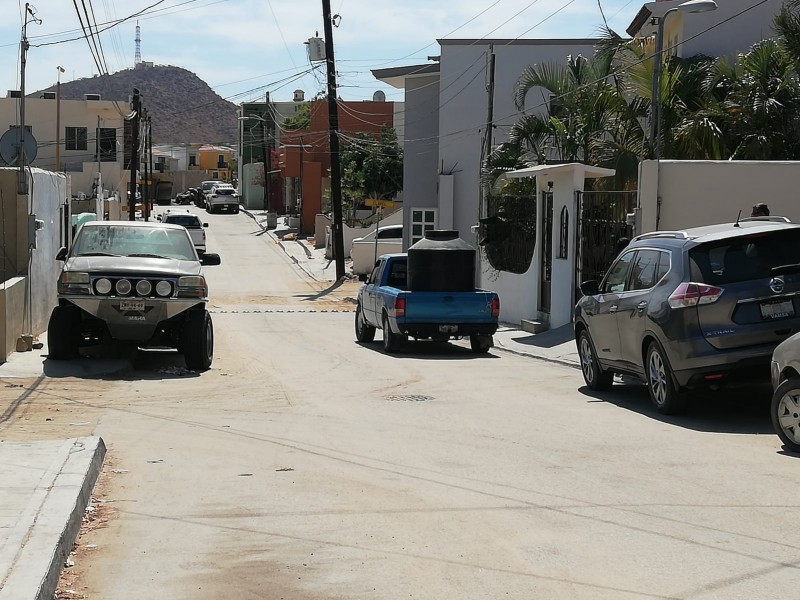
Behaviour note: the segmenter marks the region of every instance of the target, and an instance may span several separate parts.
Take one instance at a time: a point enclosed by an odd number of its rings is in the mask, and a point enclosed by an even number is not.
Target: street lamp
[[[57,113],[56,124],[56,152],[55,161],[56,171],[60,171],[60,98],[60,76],[65,70],[60,64],[57,68],[57,79],[56,102]]]
[[[269,203],[271,192],[270,180],[271,178],[271,163],[268,145],[267,146],[266,134],[263,124],[270,122],[266,119],[256,115],[238,116],[238,121],[254,120],[262,123],[262,146],[264,162],[264,185],[265,189],[264,196],[264,210],[269,210]],[[250,129],[252,137],[252,134],[253,125]]]
[[[653,18],[658,20],[658,27],[656,35],[656,50],[654,56],[654,64],[653,85],[651,99],[651,110],[650,137],[655,160],[660,158],[661,144],[661,89],[662,69],[663,35],[666,19],[672,12],[695,13],[709,12],[718,9],[715,0],[689,0],[666,11],[663,16]]]

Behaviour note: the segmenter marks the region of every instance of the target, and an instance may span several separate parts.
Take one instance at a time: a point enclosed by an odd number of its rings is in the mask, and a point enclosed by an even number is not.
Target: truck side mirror
[[[203,227],[207,227],[210,225],[207,223],[203,223],[202,225]]]
[[[60,261],[65,261],[67,257],[67,252],[68,252],[66,247],[61,247],[58,251],[56,255],[55,260]]]

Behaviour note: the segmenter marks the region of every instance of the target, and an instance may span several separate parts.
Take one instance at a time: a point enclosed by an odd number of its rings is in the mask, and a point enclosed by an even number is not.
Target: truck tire
[[[368,343],[374,340],[376,329],[365,321],[362,308],[359,302],[357,306],[355,316],[355,332],[357,341],[363,343]]]
[[[184,325],[182,337],[182,348],[187,368],[196,371],[204,371],[211,367],[213,359],[214,336],[213,331],[213,325],[210,314],[205,309],[201,311],[190,310]]]
[[[491,335],[480,334],[482,335],[470,335],[470,345],[473,353],[483,354],[488,352],[493,345],[493,339]]]
[[[51,313],[48,326],[47,334],[49,358],[55,360],[70,360],[78,357],[79,339],[81,316],[80,309],[74,306],[56,306]]]
[[[384,351],[389,354],[398,352],[405,341],[407,341],[407,337],[399,334],[395,334],[391,329],[387,315],[384,314],[382,323],[383,329],[383,343]]]

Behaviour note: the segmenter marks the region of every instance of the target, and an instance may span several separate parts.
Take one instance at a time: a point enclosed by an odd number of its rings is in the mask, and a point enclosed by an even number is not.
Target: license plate
[[[122,300],[120,303],[120,311],[144,311],[145,307],[144,301],[140,301]]]
[[[438,329],[440,333],[456,333],[458,330],[458,326],[456,325],[440,325]]]
[[[764,320],[792,317],[795,314],[792,300],[779,300],[781,301],[765,302],[760,304],[761,315]]]

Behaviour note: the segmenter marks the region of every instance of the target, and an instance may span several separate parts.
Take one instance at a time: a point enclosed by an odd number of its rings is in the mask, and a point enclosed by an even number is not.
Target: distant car
[[[174,209],[167,209],[158,217],[161,222],[179,225],[185,227],[188,231],[198,254],[202,256],[206,251],[206,234],[203,228],[207,228],[208,224],[201,221],[199,217],[191,212],[187,209]]]
[[[800,452],[800,332],[779,344],[773,353],[771,365],[771,375],[773,390],[773,394],[770,411],[772,423],[776,433],[787,448],[795,452]]]
[[[369,234],[353,240],[350,252],[352,260],[352,273],[364,277],[372,272],[375,263],[382,254],[392,254],[402,252],[403,236],[403,225],[388,225],[378,228],[376,241],[376,231],[372,230]]]
[[[57,284],[58,305],[52,311],[47,331],[49,355],[52,360],[67,360],[78,357],[80,347],[99,343],[106,338],[146,346],[177,348],[184,356],[188,369],[208,370],[213,358],[213,327],[210,314],[206,308],[208,289],[201,264],[220,264],[219,255],[205,254],[201,263],[187,230],[179,225],[137,221],[94,221],[82,225],[69,251],[65,248],[60,249],[55,259],[64,262]]]
[[[206,197],[206,210],[210,213],[225,211],[231,211],[235,214],[239,212],[239,197],[232,185],[220,185],[212,187],[211,191]]]
[[[651,402],[660,413],[678,413],[686,407],[686,390],[703,387],[717,389],[734,380],[768,380],[770,360],[777,345],[800,329],[800,226],[780,217],[762,217],[677,231],[656,231],[635,237],[616,259],[601,282],[588,281],[581,284],[582,297],[575,308],[575,336],[586,386],[595,390],[610,389],[615,372],[647,381]]]

